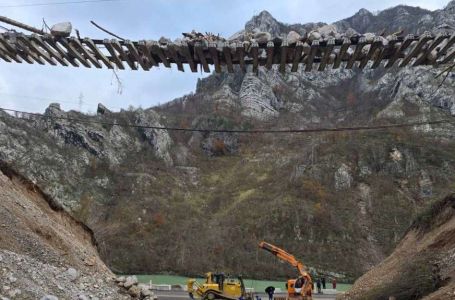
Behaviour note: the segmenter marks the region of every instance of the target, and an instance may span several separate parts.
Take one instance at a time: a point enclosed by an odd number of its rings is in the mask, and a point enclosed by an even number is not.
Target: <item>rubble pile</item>
[[[134,299],[149,300],[153,300],[157,299],[157,298],[152,290],[150,285],[144,284],[139,283],[136,276],[121,276],[114,279],[119,287],[124,288],[127,293]]]

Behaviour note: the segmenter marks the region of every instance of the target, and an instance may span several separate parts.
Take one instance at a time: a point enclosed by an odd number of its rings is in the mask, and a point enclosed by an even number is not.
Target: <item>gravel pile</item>
[[[43,263],[28,256],[18,254],[4,250],[0,250],[0,299],[39,299],[43,300],[66,299],[91,300],[102,299],[131,299],[131,297],[117,288],[111,276],[107,276],[103,273],[93,272],[91,273],[83,272],[67,266],[55,266]]]

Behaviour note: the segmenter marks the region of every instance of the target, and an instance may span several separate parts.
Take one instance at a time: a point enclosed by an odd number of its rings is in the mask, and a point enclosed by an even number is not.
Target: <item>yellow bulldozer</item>
[[[188,292],[191,299],[213,300],[217,299],[230,300],[237,300],[241,298],[247,300],[252,300],[253,298],[252,294],[247,294],[243,280],[241,276],[235,277],[227,276],[222,273],[212,273],[210,272],[205,274],[205,282],[201,284],[194,279],[188,279],[187,286]]]

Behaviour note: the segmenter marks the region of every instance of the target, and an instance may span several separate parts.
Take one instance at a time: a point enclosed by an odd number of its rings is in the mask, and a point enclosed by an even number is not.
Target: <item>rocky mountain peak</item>
[[[255,16],[249,21],[245,24],[245,31],[250,32],[268,32],[272,34],[272,36],[276,36],[280,35],[281,31],[281,23],[276,20],[268,11],[264,10],[259,15]]]
[[[451,0],[453,1],[450,1],[444,9],[445,11],[449,11],[450,12],[455,13],[455,0]]]
[[[373,15],[370,11],[364,8],[360,9],[355,15],[356,16],[368,16]]]

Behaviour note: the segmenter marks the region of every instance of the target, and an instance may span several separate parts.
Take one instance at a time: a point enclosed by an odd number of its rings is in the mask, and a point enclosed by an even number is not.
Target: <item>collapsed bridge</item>
[[[209,41],[203,39],[175,43],[169,42],[163,43],[148,40],[136,41],[113,39],[98,39],[54,36],[50,34],[26,34],[13,31],[0,33],[0,59],[6,62],[61,66],[96,68],[143,70],[148,71],[155,67],[163,66],[168,68],[175,65],[179,71],[185,71],[185,65],[193,72],[197,72],[199,67],[205,72],[210,72],[210,65],[214,65],[214,70],[219,73],[225,70],[232,73],[237,65],[245,72],[250,64],[253,72],[257,72],[259,66],[269,69],[278,64],[280,72],[297,72],[300,66],[306,72],[316,70],[321,71],[342,68],[351,69],[355,67],[362,69],[368,67],[373,69],[383,65],[387,68],[397,65],[401,67],[427,65],[436,66],[455,63],[455,34],[444,33],[436,35],[426,32],[420,36],[411,35],[403,36],[392,35],[386,38],[379,36],[357,36],[340,38],[318,39],[303,38],[293,42],[278,38],[262,42],[252,41],[238,41],[230,42],[225,40]]]

